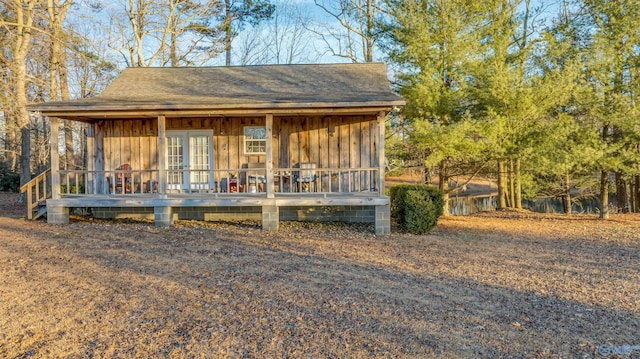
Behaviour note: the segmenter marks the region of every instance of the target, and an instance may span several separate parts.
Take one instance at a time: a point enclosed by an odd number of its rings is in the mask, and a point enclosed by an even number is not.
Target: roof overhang
[[[344,115],[350,114],[355,115],[387,113],[397,106],[405,106],[405,100],[398,100],[394,101],[342,102],[320,103],[279,103],[212,105],[202,104],[183,104],[161,103],[151,104],[134,102],[115,104],[96,101],[32,104],[28,106],[28,110],[41,113],[46,116],[84,122],[93,122],[108,119],[148,118],[156,118],[160,116],[173,117],[226,117],[249,116],[263,116],[270,114],[277,116],[302,116],[339,114]]]

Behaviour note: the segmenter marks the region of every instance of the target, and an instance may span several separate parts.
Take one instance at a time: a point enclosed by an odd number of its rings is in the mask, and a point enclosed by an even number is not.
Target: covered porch
[[[265,153],[231,168],[220,168],[213,165],[198,169],[170,165],[165,115],[157,118],[157,137],[153,143],[157,146],[150,166],[139,166],[143,161],[131,161],[131,157],[127,157],[125,166],[114,167],[123,159],[114,160],[104,153],[105,142],[112,142],[105,147],[114,147],[113,142],[121,142],[129,136],[92,135],[89,142],[94,154],[91,160],[94,170],[59,170],[58,154],[52,153],[51,187],[53,196],[47,201],[48,221],[52,223],[69,223],[69,208],[92,208],[95,215],[105,218],[136,217],[153,219],[158,226],[171,225],[175,219],[193,219],[212,220],[234,216],[238,218],[248,217],[261,220],[264,229],[275,231],[281,218],[297,220],[328,220],[374,222],[377,234],[388,233],[388,198],[384,195],[383,158],[378,157],[366,162],[367,167],[318,167],[331,164],[329,151],[323,156],[310,149],[301,163],[299,155],[290,167],[275,167],[272,163],[283,163],[281,158],[273,155],[285,150],[288,156],[292,156],[291,144],[281,145],[280,134],[272,134],[274,115],[264,116],[265,136],[276,140],[265,142]],[[212,136],[213,153],[218,153],[219,162],[228,163],[229,154],[223,154],[225,146],[218,137]],[[58,119],[54,117],[51,121],[51,147],[57,148]],[[384,113],[379,113],[375,118],[378,123],[375,130],[378,136],[384,136]],[[135,156],[148,150],[138,146],[127,150]],[[90,123],[90,133],[108,132]],[[348,162],[338,160],[339,155],[333,155],[334,163],[339,166]],[[352,149],[357,155],[359,163],[361,150],[359,146]],[[226,143],[227,152],[239,152],[239,147],[230,151]],[[325,207],[334,207],[329,216]],[[384,151],[377,151],[377,156],[384,156]],[[243,143],[241,138],[229,142]],[[109,124],[102,123],[102,128],[110,128]],[[372,143],[380,143],[377,137]],[[281,208],[287,209],[281,215]],[[317,213],[324,213],[320,219]]]
[[[389,91],[384,64],[352,65],[261,66],[240,68],[176,69],[127,69],[99,98],[73,102],[33,105],[31,109],[38,110],[51,118],[51,149],[59,148],[59,118],[88,123],[86,169],[60,169],[58,151],[51,152],[51,198],[46,201],[48,222],[68,223],[70,207],[88,207],[100,216],[114,218],[127,215],[152,217],[158,226],[171,225],[176,218],[215,220],[221,212],[261,219],[264,230],[276,230],[280,220],[337,220],[374,222],[377,235],[390,232],[389,200],[384,193],[384,162],[385,118],[394,106],[405,103]],[[231,93],[203,86],[202,76],[210,78],[211,82],[234,83]],[[284,74],[303,83],[294,91],[281,88]],[[177,81],[190,83],[190,76],[195,86],[177,90]]]

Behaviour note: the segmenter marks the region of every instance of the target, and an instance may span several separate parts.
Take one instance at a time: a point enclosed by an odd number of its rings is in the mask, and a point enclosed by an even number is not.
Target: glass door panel
[[[191,189],[201,190],[202,189],[210,189],[210,171],[211,145],[211,137],[204,135],[197,135],[195,136],[189,136],[189,151],[190,175],[189,181]]]
[[[183,189],[185,183],[184,178],[183,170],[185,167],[185,159],[184,136],[178,135],[173,136],[167,136],[167,183],[168,189],[177,190]]]
[[[167,131],[167,175],[168,189],[173,190],[181,190],[188,191],[213,189],[212,181],[211,169],[213,169],[213,148],[212,131]]]

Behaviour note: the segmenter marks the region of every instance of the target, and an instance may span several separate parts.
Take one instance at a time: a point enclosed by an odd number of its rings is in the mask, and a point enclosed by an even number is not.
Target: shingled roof
[[[381,63],[360,64],[271,65],[222,67],[146,68],[127,68],[98,97],[64,102],[55,102],[29,105],[31,111],[41,111],[44,115],[68,114],[64,117],[84,116],[91,117],[92,112],[119,111],[165,111],[194,110],[211,111],[227,109],[273,109],[387,107],[403,105],[405,101],[391,91],[385,64]]]

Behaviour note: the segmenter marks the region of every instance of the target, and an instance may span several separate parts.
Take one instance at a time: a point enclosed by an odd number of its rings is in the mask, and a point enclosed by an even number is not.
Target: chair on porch
[[[293,172],[293,181],[295,185],[298,192],[316,192],[317,190],[316,179],[317,181],[316,168],[316,163],[299,163],[296,167],[301,169]]]
[[[266,165],[264,162],[256,162],[252,163],[247,163],[246,182],[245,191],[250,192],[264,192],[264,185],[266,182],[266,175],[265,171]]]
[[[243,191],[243,187],[239,178],[238,178],[236,173],[230,174],[227,176],[221,178],[220,183],[219,191],[222,192],[234,193],[238,193]]]
[[[131,177],[132,179],[131,166],[127,163],[125,163],[115,169],[116,173],[114,174],[115,180],[112,184],[112,177],[110,176],[107,177],[108,189],[109,193],[112,193],[115,188],[115,193],[132,193],[132,188]]]

